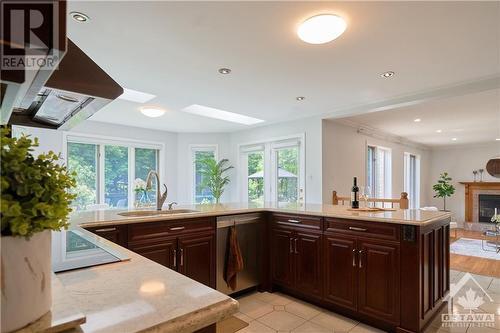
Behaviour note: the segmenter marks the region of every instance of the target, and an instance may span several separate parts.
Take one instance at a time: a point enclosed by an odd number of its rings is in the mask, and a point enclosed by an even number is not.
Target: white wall
[[[447,209],[451,210],[458,222],[464,222],[465,204],[465,190],[464,185],[458,183],[461,181],[473,181],[473,170],[484,169],[483,178],[484,181],[500,181],[500,179],[490,176],[486,171],[486,164],[491,157],[500,156],[500,143],[493,142],[488,144],[438,148],[433,149],[431,153],[431,170],[430,174],[431,180],[431,185],[435,183],[441,173],[448,172],[456,189],[455,193],[451,198],[447,199]],[[442,199],[432,198],[433,192],[431,188],[429,194],[432,204],[441,208],[443,207]]]
[[[366,184],[366,153],[367,145],[372,145],[386,147],[391,149],[392,167],[392,197],[397,198],[404,189],[404,153],[408,152],[420,156],[421,181],[420,196],[420,206],[426,206],[429,200],[429,193],[426,189],[430,186],[429,174],[430,170],[430,151],[389,141],[358,133],[356,128],[339,123],[333,120],[323,120],[322,140],[323,170],[323,203],[331,203],[332,190],[336,190],[338,194],[344,196],[349,195],[354,177],[358,177],[358,184],[362,185]]]
[[[306,194],[305,199],[306,203],[322,203],[322,195],[321,186],[322,182],[321,129],[321,118],[317,117],[309,118],[272,125],[264,126],[242,131],[234,132],[230,134],[230,148],[231,156],[230,160],[234,161],[234,165],[238,167],[239,159],[239,145],[242,145],[292,135],[301,134],[305,134],[305,182]],[[231,188],[231,201],[241,201],[241,193],[238,182],[233,172]]]
[[[177,137],[177,174],[178,184],[183,184],[178,186],[178,197],[177,201],[180,203],[191,203],[193,200],[192,186],[193,168],[191,157],[191,145],[216,145],[218,149],[218,160],[225,158],[230,159],[230,163],[234,165],[234,161],[231,160],[230,148],[230,144],[229,140],[230,136],[228,133],[179,133]],[[222,202],[229,201],[231,197],[230,191],[231,187],[228,187],[223,195],[221,199]]]

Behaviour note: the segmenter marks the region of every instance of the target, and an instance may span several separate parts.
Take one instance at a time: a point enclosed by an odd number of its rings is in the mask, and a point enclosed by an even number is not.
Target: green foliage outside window
[[[70,205],[75,195],[69,192],[76,184],[73,176],[64,165],[59,164],[60,157],[51,151],[36,157],[32,154],[33,148],[38,146],[38,139],[31,140],[27,135],[17,138],[10,137],[10,129],[3,127],[0,129],[1,149],[1,203],[0,207],[1,229],[2,236],[21,236],[29,238],[35,233],[47,230],[59,230],[68,226],[68,216],[71,211]]]

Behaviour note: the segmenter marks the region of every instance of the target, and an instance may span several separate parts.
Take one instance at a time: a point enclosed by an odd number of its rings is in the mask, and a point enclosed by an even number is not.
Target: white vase
[[[37,320],[50,310],[52,301],[51,288],[51,231],[47,230],[36,234],[28,240],[22,237],[1,236],[1,332],[9,332],[23,327]]]

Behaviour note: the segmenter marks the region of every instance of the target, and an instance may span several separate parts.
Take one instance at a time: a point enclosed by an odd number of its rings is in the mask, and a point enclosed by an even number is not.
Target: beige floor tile
[[[274,311],[273,306],[265,302],[259,300],[252,296],[253,297],[245,297],[238,299],[239,305],[239,311],[244,314],[254,319],[256,319],[270,312]]]
[[[496,333],[500,332],[500,328],[498,327],[490,328],[492,327],[470,327],[467,331],[467,333]]]
[[[493,278],[491,283],[488,287],[488,291],[490,291],[490,290],[497,293],[500,293],[500,279],[498,278]]]
[[[303,324],[290,332],[295,333],[333,333],[336,332],[332,329],[328,329],[321,326],[312,322],[308,321]]]
[[[350,329],[349,333],[382,333],[386,331],[381,330],[365,324],[361,323],[360,323],[351,330]]]
[[[254,320],[254,319],[248,316],[243,313],[239,312],[237,312],[237,313],[233,315],[233,316],[246,322],[249,323]]]
[[[285,311],[274,311],[259,318],[258,321],[278,331],[289,331],[294,329],[303,324],[306,320],[297,316],[292,314]]]
[[[286,311],[305,319],[308,320],[318,315],[321,311],[321,309],[313,305],[300,301],[293,301],[285,306]]]
[[[335,332],[346,332],[356,326],[359,322],[332,312],[324,312],[326,313],[321,313],[317,316],[311,319],[310,321],[328,329],[335,329]]]
[[[280,293],[271,293],[265,292],[263,293],[259,293],[255,294],[255,297],[264,302],[268,303],[272,305],[281,305],[283,306],[292,302],[296,300],[296,299],[290,296]]]
[[[276,331],[270,328],[255,320],[251,322],[250,321],[249,326],[248,326],[236,332],[241,333],[275,333]]]

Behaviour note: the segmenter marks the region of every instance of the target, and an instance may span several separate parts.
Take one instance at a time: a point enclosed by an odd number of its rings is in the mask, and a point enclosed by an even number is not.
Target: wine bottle
[[[359,208],[359,188],[357,185],[357,177],[354,177],[354,181],[353,186],[351,192],[351,207],[357,209]]]

